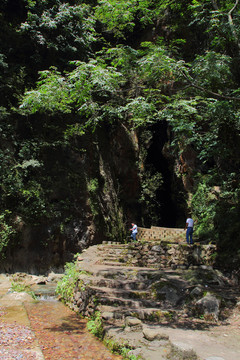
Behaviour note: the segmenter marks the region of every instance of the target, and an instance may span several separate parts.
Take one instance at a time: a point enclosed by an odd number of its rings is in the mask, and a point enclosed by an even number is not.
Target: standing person
[[[185,228],[184,230],[188,230],[186,232],[186,239],[188,245],[190,243],[192,246],[193,242],[193,239],[192,239],[194,223],[193,219],[190,216],[188,219],[187,217]],[[190,242],[189,241],[190,238]]]
[[[132,226],[133,227],[129,230],[132,231],[131,238],[133,238],[134,241],[136,241],[137,229],[137,225],[133,223],[131,224]]]

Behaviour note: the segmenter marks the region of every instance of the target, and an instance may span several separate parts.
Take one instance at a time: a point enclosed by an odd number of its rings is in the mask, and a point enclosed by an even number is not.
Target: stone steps
[[[113,249],[107,249],[107,251],[105,250],[101,250],[99,251],[102,257],[103,256],[116,256],[114,257],[120,256],[126,254],[126,249],[119,250],[117,251]]]
[[[105,294],[98,296],[97,300],[103,305],[109,305],[117,307],[121,306],[122,307],[126,310],[129,308],[135,309],[152,308],[156,308],[156,307],[160,308],[160,303],[152,300],[148,300],[142,299],[141,300],[121,297],[116,294],[116,296],[110,296],[107,293],[104,295]]]
[[[147,300],[150,296],[150,292],[148,289],[140,290],[134,289],[114,288],[110,288],[106,286],[96,286],[90,285],[89,288],[90,289],[94,292],[96,296],[100,297],[104,296],[104,297],[108,296],[112,297],[117,297],[125,299],[138,300]]]
[[[91,275],[80,275],[80,280],[76,303],[81,309],[82,313],[88,316],[92,314],[97,308],[108,313],[107,317],[118,318],[123,318],[130,315],[157,322],[164,317],[164,311],[169,316],[169,311],[176,317],[180,315],[182,311],[188,311],[189,306],[182,308],[186,301],[191,301],[190,292],[194,289],[195,285],[190,285],[184,278],[180,278],[184,271],[184,267],[181,268],[182,264],[186,267],[189,256],[200,256],[202,250],[204,257],[206,253],[197,246],[190,248],[181,244],[168,244],[164,242],[160,244],[153,243],[117,244],[104,244],[95,246],[86,250],[85,254],[79,263],[79,270],[83,270],[90,271]],[[160,261],[164,261],[163,253],[169,257],[175,254],[178,258],[179,264],[178,270],[173,269],[165,265],[164,268],[160,268]],[[152,264],[149,266],[138,266],[143,262],[145,258],[152,261],[145,261]],[[195,268],[201,267],[201,260]]]
[[[164,310],[160,310],[159,307],[137,308],[131,308],[129,307],[127,308],[119,306],[118,308],[112,306],[106,305],[100,305],[98,308],[99,311],[101,311],[103,319],[105,320],[109,320],[113,319],[118,320],[123,320],[128,316],[133,316],[139,318],[140,320],[144,320],[148,321],[150,320],[155,321],[153,320],[158,321],[161,319],[162,324],[167,318],[168,320],[169,316],[173,316],[172,317],[175,315],[176,311],[173,309]]]
[[[100,276],[106,278],[124,279],[129,280],[129,279],[142,280],[150,278],[155,276],[159,276],[163,274],[163,270],[157,270],[153,268],[140,267],[128,266],[123,266],[123,264],[117,265],[114,262],[111,267],[110,267],[105,264],[106,266],[103,265],[100,270],[96,267],[91,269],[94,276]]]
[[[137,348],[145,346],[149,349],[151,344],[149,339],[146,335],[146,326],[153,330],[151,339],[155,338],[156,327],[161,327],[161,333],[165,334],[166,327],[172,330],[178,327],[185,330],[186,326],[191,326],[194,332],[199,325],[204,329],[215,324],[218,314],[224,315],[224,307],[226,303],[230,307],[234,305],[238,289],[229,288],[225,287],[225,278],[213,268],[211,261],[213,257],[215,249],[213,245],[196,245],[190,248],[184,244],[169,243],[163,240],[160,244],[139,242],[134,244],[105,244],[94,246],[86,250],[78,264],[79,271],[86,270],[79,277],[79,281],[76,285],[75,294],[74,310],[79,312],[85,316],[90,316],[99,310],[101,314],[105,333],[112,339],[112,330],[116,331],[118,341],[119,333],[124,334],[124,341],[130,341],[136,331],[136,338],[141,335]],[[165,355],[154,357],[150,353],[142,359],[166,359]],[[162,340],[155,340],[151,343],[159,350],[162,346]],[[140,327],[128,324],[131,320],[133,325],[141,323]],[[205,300],[209,307],[205,309]]]
[[[163,271],[158,269],[144,267],[130,266],[120,263],[116,261],[112,262],[104,260],[105,251],[98,251],[96,255],[97,260],[96,264],[102,265],[95,265],[92,269],[92,276],[81,275],[80,279],[84,280],[87,285],[87,289],[90,295],[94,300],[99,310],[106,313],[104,316],[109,319],[123,319],[127,316],[136,316],[142,319],[149,320],[153,322],[158,322],[160,317],[164,319],[164,311],[169,315],[170,306],[161,301],[156,300],[154,291],[152,291],[151,286],[154,281],[162,279],[164,277],[174,275],[171,269]],[[90,307],[90,312],[94,308],[93,301]],[[114,256],[116,260],[118,255]]]
[[[101,259],[105,261],[117,261],[115,260],[119,261],[121,258],[121,261],[125,259],[127,259],[127,257],[121,255],[117,255],[107,254],[101,257]]]
[[[128,266],[128,263],[120,262],[116,261],[118,260],[114,261],[106,261],[102,260],[101,263],[108,266]],[[133,261],[131,265],[134,266],[134,263]],[[136,264],[137,264],[137,260],[135,263]]]
[[[147,288],[148,287],[148,283],[147,282],[143,283],[144,282],[138,282],[135,280],[119,280],[107,278],[99,277],[95,277],[91,278],[91,284],[92,286],[101,287],[116,288],[120,289],[133,290],[143,290]]]
[[[107,249],[114,249],[114,251],[122,251],[126,249],[126,245],[124,244],[102,244],[98,245],[98,250],[101,251],[105,251]]]

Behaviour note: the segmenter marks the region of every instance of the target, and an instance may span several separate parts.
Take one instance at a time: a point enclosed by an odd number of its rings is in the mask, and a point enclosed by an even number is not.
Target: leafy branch
[[[228,19],[231,30],[235,40],[240,51],[240,44],[238,36],[233,22],[232,14],[235,10],[236,9],[239,2],[239,0],[236,0],[234,5],[232,9],[228,12]]]
[[[199,85],[195,83],[193,78],[188,74],[188,77],[182,70],[181,72],[182,76],[186,79],[190,87],[193,87],[204,92],[209,94],[216,98],[224,100],[227,100],[240,101],[240,97],[235,97],[224,95],[217,93],[205,88],[204,87]]]

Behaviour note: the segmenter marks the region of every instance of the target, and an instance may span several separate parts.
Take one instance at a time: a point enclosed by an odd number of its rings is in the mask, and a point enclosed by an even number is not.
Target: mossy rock
[[[160,281],[153,284],[152,283],[151,290],[153,297],[157,300],[167,302],[175,306],[179,301],[182,296],[182,293],[180,293],[180,289],[178,289],[175,285],[168,281]]]
[[[199,268],[201,269],[188,269],[187,272],[184,273],[184,277],[189,283],[193,285],[198,284],[215,284],[219,285],[219,284],[223,283],[223,281],[220,274],[217,274],[216,271],[207,269],[203,269]]]

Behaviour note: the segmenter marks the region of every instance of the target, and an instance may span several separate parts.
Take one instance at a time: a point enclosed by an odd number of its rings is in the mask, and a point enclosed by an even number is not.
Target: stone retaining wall
[[[144,267],[163,268],[170,267],[174,269],[179,268],[187,268],[193,266],[213,266],[215,261],[216,246],[212,244],[204,245],[196,244],[192,246],[188,246],[187,244],[169,244],[169,242],[161,241],[148,241],[144,242],[139,242],[132,244],[128,244],[128,248],[122,258],[122,262],[125,262],[129,265]]]
[[[139,240],[151,241],[154,240],[164,240],[170,242],[183,242],[185,239],[185,232],[183,228],[175,228],[159,227],[151,226],[153,227],[149,228],[138,227],[138,231],[137,238]]]

